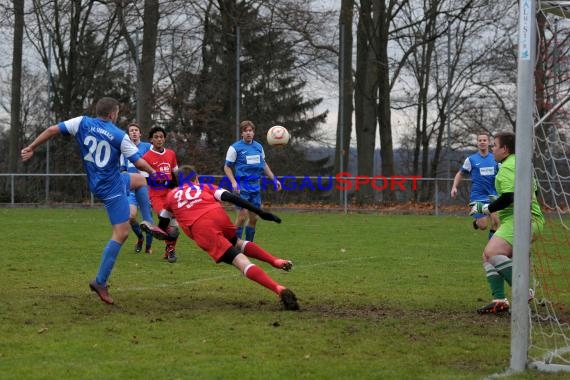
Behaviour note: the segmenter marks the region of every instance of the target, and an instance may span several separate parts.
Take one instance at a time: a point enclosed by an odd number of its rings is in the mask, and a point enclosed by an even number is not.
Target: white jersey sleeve
[[[172,214],[168,210],[164,209],[160,211],[159,216],[165,218],[172,219]]]
[[[130,139],[127,134],[122,138],[120,149],[123,156],[129,159],[129,161],[134,162],[141,158],[141,156],[137,147]]]
[[[60,131],[62,134],[71,135],[75,136],[75,135],[79,129],[80,124],[83,119],[83,116],[79,116],[60,123],[59,124]]]
[[[123,172],[124,172],[128,171],[128,167],[133,164],[131,163],[127,160],[123,154],[121,154],[120,157],[120,171]]]
[[[214,193],[214,198],[219,201],[221,201],[221,197],[223,193],[227,191],[226,189],[218,188]]]
[[[237,152],[233,146],[230,146],[228,149],[226,156],[226,162],[233,163],[235,163],[237,158]]]
[[[471,161],[468,159],[470,158],[466,158],[461,169],[462,169],[463,172],[471,173],[472,169]]]

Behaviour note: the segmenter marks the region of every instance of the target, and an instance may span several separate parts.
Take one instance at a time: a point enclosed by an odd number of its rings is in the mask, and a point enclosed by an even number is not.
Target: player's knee
[[[250,217],[249,215],[248,225],[252,227],[255,227],[258,219],[257,215],[253,213],[251,213]]]
[[[219,261],[228,264],[232,265],[234,260],[239,253],[240,253],[236,248],[232,246],[233,247],[228,248],[222,256]]]
[[[491,258],[501,253],[497,252],[494,252],[496,251],[486,248],[485,249],[483,252],[483,260],[484,262],[488,262],[492,259]]]
[[[247,219],[247,214],[244,214],[240,212],[237,216],[236,221],[236,225],[241,226],[245,223],[248,218]]]
[[[178,227],[172,225],[167,228],[168,240],[176,240],[179,236],[180,232]]]
[[[135,190],[142,187],[147,186],[147,182],[145,177],[140,174],[136,173],[132,173],[131,176],[131,189]]]
[[[486,230],[488,226],[487,220],[484,218],[480,218],[482,219],[477,219],[476,223],[477,223],[478,228],[481,230]]]
[[[113,231],[113,235],[112,239],[122,244],[126,241],[129,235],[130,230],[129,229],[129,224],[124,224],[119,228],[115,228]]]

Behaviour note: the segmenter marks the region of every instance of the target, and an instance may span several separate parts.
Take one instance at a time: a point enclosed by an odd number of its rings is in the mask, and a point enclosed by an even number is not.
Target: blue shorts
[[[130,177],[128,173],[122,173],[122,179],[125,185],[125,191],[121,194],[117,196],[103,201],[106,210],[111,224],[114,225],[123,223],[129,220],[130,216],[130,209],[127,191],[130,187]]]
[[[253,192],[249,192],[242,190],[241,190],[239,194],[241,198],[246,200],[258,207],[262,206],[261,205],[261,194],[259,191]],[[237,206],[235,206],[239,209],[241,209],[241,207]]]

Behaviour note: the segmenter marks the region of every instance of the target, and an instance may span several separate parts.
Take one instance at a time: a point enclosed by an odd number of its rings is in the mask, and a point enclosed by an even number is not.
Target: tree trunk
[[[370,0],[362,0],[361,5],[357,33],[357,59],[355,97],[355,125],[357,144],[357,175],[370,177],[374,175],[373,171],[377,116],[376,98],[378,89],[378,75],[374,45],[376,35],[373,20]],[[355,189],[358,202],[364,204],[372,203],[374,193],[371,185],[363,185]]]
[[[391,95],[390,78],[388,55],[389,25],[386,8],[384,0],[376,2],[375,13],[377,16],[377,28],[380,30],[377,45],[377,57],[378,77],[379,82],[378,91],[378,119],[380,140],[381,170],[382,175],[386,177],[394,175],[393,141],[392,138],[390,100]],[[383,194],[383,202],[390,202],[394,200],[394,193],[388,185]]]
[[[19,160],[20,143],[21,129],[21,89],[22,67],[23,34],[24,24],[24,0],[13,0],[14,10],[14,26],[13,49],[12,71],[11,92],[10,128],[9,147],[9,171],[12,173],[16,172]]]
[[[339,60],[339,110],[342,109],[338,116],[336,139],[336,148],[334,173],[345,172],[348,170],[350,145],[350,140],[352,128],[353,100],[353,90],[352,55],[353,45],[352,28],[354,0],[341,0],[341,10],[339,23],[341,26]],[[339,199],[340,195],[338,190],[334,199]]]
[[[223,59],[225,63],[224,65],[227,69],[226,76],[224,79],[225,86],[223,100],[223,115],[227,115],[227,123],[224,123],[224,129],[222,134],[224,137],[223,141],[232,142],[236,140],[235,131],[235,127],[239,120],[236,120],[236,94],[235,90],[237,81],[236,68],[237,31],[237,27],[239,23],[236,7],[236,0],[220,0],[219,3],[221,15],[222,23],[223,42],[225,46]]]
[[[77,71],[77,62],[79,54],[77,50],[78,42],[78,37],[80,33],[81,15],[81,0],[73,0],[71,3],[71,22],[69,28],[69,44],[67,73],[66,71],[62,77],[63,86],[62,99],[61,119],[68,119],[77,111],[70,107],[66,107],[66,105],[75,105],[75,97],[76,93],[75,88],[75,82]],[[61,54],[60,58],[64,63],[65,59],[65,54]],[[64,47],[61,43],[60,47]]]
[[[159,17],[159,2],[154,0],[145,0],[144,5],[144,10],[143,23],[144,21],[141,61],[139,68],[138,83],[137,91],[139,96],[137,100],[140,104],[140,120],[137,120],[143,129],[150,129],[152,126],[152,116],[154,108],[153,97],[153,85],[155,62],[156,47],[157,41],[157,32]]]

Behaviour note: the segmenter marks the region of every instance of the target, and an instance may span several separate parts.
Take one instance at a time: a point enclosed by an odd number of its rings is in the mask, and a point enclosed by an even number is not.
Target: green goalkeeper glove
[[[480,214],[490,215],[490,213],[488,209],[489,204],[481,202],[473,202],[468,205],[472,207],[471,208],[469,215]]]

